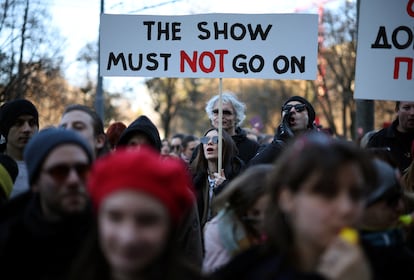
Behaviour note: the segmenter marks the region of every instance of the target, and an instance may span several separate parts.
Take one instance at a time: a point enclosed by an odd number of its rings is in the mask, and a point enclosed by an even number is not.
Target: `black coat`
[[[216,271],[207,278],[210,280],[234,279],[241,280],[254,280],[258,279],[263,280],[324,280],[325,278],[318,274],[310,273],[302,273],[287,264],[284,257],[268,250],[264,245],[256,245],[236,256],[228,263]]]
[[[402,172],[408,167],[412,160],[411,149],[412,143],[414,139],[414,133],[402,133],[397,131],[397,127],[399,123],[398,118],[388,127],[380,130],[373,135],[371,137],[367,145],[368,148],[373,147],[389,147],[394,158],[398,162],[399,167]]]
[[[92,222],[92,213],[90,208],[82,214],[67,219],[63,222],[50,223],[44,219],[41,213],[39,196],[31,192],[27,192],[15,198],[10,201],[0,209],[0,249],[1,279],[52,279],[56,280],[63,279],[67,276],[68,271],[79,250]]]
[[[401,280],[408,279],[412,279],[414,272],[414,252],[406,246],[402,232],[397,229],[384,232],[362,232],[360,234],[364,251],[371,265],[374,280],[390,280],[397,279]]]
[[[232,138],[235,143],[237,147],[239,152],[238,154],[239,158],[243,160],[243,162],[247,163],[248,162],[255,156],[260,146],[258,143],[248,138],[246,132],[242,129],[239,126],[236,130],[236,134],[232,136]]]

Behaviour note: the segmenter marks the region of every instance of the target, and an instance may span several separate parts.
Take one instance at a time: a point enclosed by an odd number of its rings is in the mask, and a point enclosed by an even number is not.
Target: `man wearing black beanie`
[[[38,112],[33,103],[25,99],[17,99],[4,103],[0,108],[0,150],[15,160],[18,166],[19,171],[10,196],[12,198],[30,189],[27,177],[27,170],[26,165],[23,159],[23,152],[27,143],[31,138],[39,129],[39,121]]]
[[[88,142],[76,132],[66,129],[50,127],[42,130],[35,134],[27,144],[24,153],[24,157],[27,167],[30,190],[8,201],[0,209],[0,251],[1,279],[66,279],[72,262],[82,247],[93,220],[92,210],[86,187],[87,176],[93,160],[93,152]]]
[[[316,114],[314,109],[308,100],[300,96],[293,96],[284,102],[281,111],[282,120],[276,131],[273,141],[260,149],[254,158],[252,158],[248,164],[249,166],[262,163],[272,163],[280,154],[286,144],[291,141],[297,136],[306,132],[316,130],[316,127],[314,123]]]

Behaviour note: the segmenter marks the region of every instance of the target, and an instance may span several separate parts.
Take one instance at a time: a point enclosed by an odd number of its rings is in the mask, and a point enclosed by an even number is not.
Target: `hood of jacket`
[[[126,146],[129,140],[134,134],[138,132],[147,135],[151,145],[158,151],[162,150],[161,149],[161,141],[159,133],[157,128],[147,116],[143,115],[134,120],[123,132],[116,146]]]

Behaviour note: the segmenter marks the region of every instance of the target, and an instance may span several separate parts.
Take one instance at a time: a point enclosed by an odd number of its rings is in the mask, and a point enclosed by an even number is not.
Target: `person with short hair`
[[[110,151],[110,147],[104,130],[103,121],[95,110],[85,105],[77,104],[71,104],[66,107],[63,113],[60,121],[59,126],[67,129],[71,129],[81,134],[90,144],[94,151],[95,157],[96,158],[106,154]]]
[[[183,151],[183,141],[185,137],[185,135],[181,133],[176,133],[171,137],[170,144],[170,150],[171,148],[170,155],[172,156],[181,157],[181,155]]]
[[[92,214],[86,184],[87,176],[94,157],[93,152],[88,142],[75,131],[51,127],[42,130],[31,138],[27,144],[24,153],[24,159],[27,164],[28,175],[31,190],[8,201],[0,210],[0,261],[2,268],[2,279],[65,279],[71,263],[77,254],[88,231],[92,222]]]
[[[395,105],[395,111],[397,116],[390,126],[387,127],[380,130],[371,136],[367,145],[368,148],[375,147],[388,147],[398,163],[399,168],[401,172],[404,172],[413,160],[413,156],[411,153],[411,146],[414,140],[414,102],[404,101],[397,101]]]
[[[30,101],[26,99],[17,99],[4,103],[0,108],[0,148],[4,154],[7,154],[15,160],[18,166],[19,171],[10,196],[12,198],[17,196],[29,190],[29,185],[26,163],[23,158],[23,152],[28,142],[39,129],[39,117],[38,112],[34,104]]]
[[[182,143],[182,151],[180,156],[182,160],[184,160],[188,165],[190,161],[196,148],[200,143],[199,138],[194,135],[187,135],[183,138]]]

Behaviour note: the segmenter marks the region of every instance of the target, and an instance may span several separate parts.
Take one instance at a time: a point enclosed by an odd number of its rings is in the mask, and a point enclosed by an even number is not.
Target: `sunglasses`
[[[51,176],[56,182],[63,183],[67,178],[72,170],[76,172],[78,177],[82,180],[86,180],[88,174],[90,169],[90,164],[84,163],[76,163],[71,165],[62,163],[63,164],[59,164],[55,165],[43,170],[43,172],[44,172]]]
[[[208,137],[210,136],[205,136],[200,138],[200,142],[203,144],[208,144],[210,141],[210,139],[213,144],[218,144],[218,136]]]
[[[305,110],[306,109],[306,105],[304,104],[296,104],[294,105],[288,105],[282,106],[282,111],[285,111],[290,112],[292,108],[295,108],[296,113],[297,112],[301,112]]]
[[[223,115],[225,115],[230,116],[234,114],[230,111],[228,110],[223,110],[222,113],[223,111]],[[212,112],[217,115],[219,112],[219,110],[218,109],[214,109]]]
[[[179,150],[181,146],[182,145],[173,145],[172,144],[171,149],[175,150]]]

